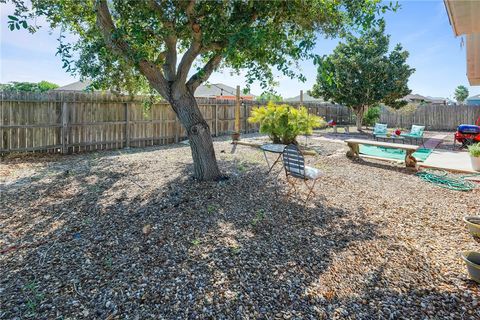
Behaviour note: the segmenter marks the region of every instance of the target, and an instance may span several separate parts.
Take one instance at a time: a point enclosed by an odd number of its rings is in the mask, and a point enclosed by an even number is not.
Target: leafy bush
[[[251,123],[260,123],[260,132],[263,133],[268,134],[274,143],[281,143],[285,144],[296,143],[296,137],[300,134],[311,134],[314,128],[322,127],[327,124],[323,118],[313,115],[309,115],[306,107],[295,108],[285,104],[281,105],[277,105],[272,102],[269,102],[266,107],[261,107],[253,108],[251,117],[247,120]]]
[[[282,96],[270,91],[265,91],[259,96],[255,99],[259,102],[269,102],[271,101],[276,103],[280,102],[284,101],[283,100]]]
[[[37,83],[25,82],[12,82],[5,84],[0,84],[0,90],[7,91],[12,91],[35,92],[45,92],[59,87],[57,84],[51,83],[47,81],[41,81]]]
[[[480,157],[480,143],[476,143],[478,144],[474,144],[468,147],[469,152],[471,156],[476,157]]]
[[[363,123],[367,126],[373,126],[380,118],[381,110],[379,106],[373,106],[369,108],[368,108],[367,112],[364,115],[363,119]]]

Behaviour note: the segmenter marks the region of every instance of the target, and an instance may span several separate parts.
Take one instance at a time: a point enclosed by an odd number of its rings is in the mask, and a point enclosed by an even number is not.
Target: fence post
[[[69,118],[68,113],[68,105],[65,101],[63,94],[62,95],[62,100],[61,98],[62,104],[62,112],[61,110],[62,118],[62,126],[61,130],[62,146],[62,154],[66,154],[68,151],[68,143],[69,145],[68,136],[68,122]]]
[[[235,131],[236,133],[240,133],[241,129],[240,118],[240,86],[237,86],[236,89],[235,111]]]
[[[215,117],[214,119],[214,123],[215,137],[219,136],[218,135],[218,105],[219,104],[215,103],[214,110]]]
[[[125,126],[125,148],[130,148],[130,121],[129,117],[130,117],[129,107],[127,102],[125,102],[124,105]]]
[[[244,133],[248,133],[248,126],[247,107],[246,103],[243,103],[244,115]]]

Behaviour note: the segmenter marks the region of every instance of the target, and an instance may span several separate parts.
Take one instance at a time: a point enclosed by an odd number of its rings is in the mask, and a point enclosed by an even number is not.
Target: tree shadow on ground
[[[76,162],[73,173],[59,170],[44,176],[37,181],[10,183],[2,190],[2,229],[6,231],[2,242],[1,271],[4,276],[0,281],[2,310],[0,318],[28,317],[42,319],[64,317],[81,318],[266,318],[281,317],[306,318],[331,317],[339,313],[342,318],[357,309],[349,304],[357,298],[346,299],[331,293],[331,288],[322,284],[322,276],[336,266],[339,257],[350,254],[352,247],[383,239],[377,225],[371,223],[363,211],[350,212],[335,206],[327,206],[318,198],[306,205],[281,196],[283,185],[275,183],[274,176],[264,174],[265,168],[254,163],[227,161],[220,161],[220,166],[231,178],[220,182],[195,182],[189,177],[190,165],[185,165],[177,176],[158,186],[141,192],[142,184],[126,171],[118,171],[116,161],[107,157],[99,161]],[[367,306],[358,309],[365,313],[365,319],[375,317],[379,307]],[[136,188],[135,196],[130,196],[131,188]],[[337,310],[342,305],[347,313]],[[363,278],[360,273],[351,279]],[[339,279],[343,270],[338,268]]]
[[[2,164],[28,164],[63,161],[81,156],[85,156],[93,158],[104,158],[118,155],[142,153],[143,154],[147,154],[151,152],[155,152],[161,150],[181,149],[185,148],[189,149],[189,144],[180,143],[161,145],[135,147],[116,149],[104,149],[98,150],[77,152],[70,154],[39,152],[22,152],[5,154],[0,156],[0,160]]]
[[[466,301],[461,292],[454,292],[437,287],[429,283],[430,278],[424,279],[415,284],[409,284],[406,289],[392,285],[388,275],[390,267],[385,263],[375,268],[371,274],[365,275],[367,281],[362,290],[351,296],[333,297],[328,304],[319,308],[318,318],[323,319],[480,319],[480,309],[476,308],[477,302],[474,291],[478,292],[478,284],[471,280],[466,280],[470,296]],[[438,273],[434,276],[439,276],[439,271],[430,265],[428,260],[420,258],[418,262],[428,271]]]

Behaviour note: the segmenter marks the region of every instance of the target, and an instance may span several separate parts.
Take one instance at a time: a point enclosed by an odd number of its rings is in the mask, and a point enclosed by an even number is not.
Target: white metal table
[[[277,163],[281,161],[281,157],[286,146],[287,145],[281,144],[264,144],[259,148],[263,151],[266,162],[269,169],[267,173],[268,174],[269,174]],[[267,155],[267,152],[275,154],[278,154],[278,156],[271,166],[270,165]]]

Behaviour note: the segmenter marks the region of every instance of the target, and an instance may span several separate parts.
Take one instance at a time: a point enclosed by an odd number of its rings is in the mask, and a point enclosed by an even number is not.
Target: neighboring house
[[[196,97],[213,98],[231,100],[236,100],[236,88],[231,87],[227,85],[220,83],[214,84],[207,84],[199,86],[196,90],[194,95]],[[242,91],[239,96],[244,100],[255,100],[256,96],[249,93],[244,95]]]
[[[424,96],[417,94],[409,94],[402,98],[402,100],[404,100],[408,102],[414,104],[429,103],[433,102],[430,99]]]
[[[452,101],[451,102],[448,98],[438,97],[434,97],[429,96],[425,97],[432,103],[434,104],[438,104],[449,105]]]
[[[319,98],[315,98],[306,93],[304,93],[303,96],[303,102],[325,102],[323,99]],[[300,102],[300,95],[297,96],[285,99],[284,98],[284,102]]]
[[[203,85],[199,86],[195,92],[195,97],[213,98],[231,100],[235,99],[236,92],[236,88],[231,87],[220,83],[213,84]],[[83,81],[79,81],[57,88],[53,91],[85,91],[92,82],[88,80]],[[241,98],[245,100],[254,100],[256,96],[252,94],[241,94]]]
[[[86,80],[84,81],[79,81],[63,86],[62,86],[52,90],[54,91],[86,91],[88,86],[92,83],[90,80]]]
[[[480,105],[480,93],[479,95],[475,95],[466,99],[466,104],[470,106],[475,106]]]

